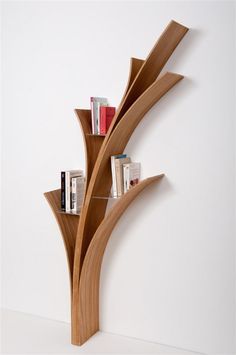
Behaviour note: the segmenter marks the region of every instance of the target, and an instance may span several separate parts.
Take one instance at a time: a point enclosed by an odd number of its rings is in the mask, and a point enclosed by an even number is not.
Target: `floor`
[[[197,355],[195,353],[184,350],[144,341],[127,337],[115,335],[107,333],[99,332],[95,335],[81,347],[74,346],[70,344],[70,327],[67,323],[50,320],[18,312],[7,310],[3,310],[1,320],[1,353],[4,354],[101,354],[161,354],[168,354]]]

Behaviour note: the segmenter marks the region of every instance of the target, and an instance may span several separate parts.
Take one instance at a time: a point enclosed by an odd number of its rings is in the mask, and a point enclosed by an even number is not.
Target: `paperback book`
[[[71,211],[71,195],[72,181],[71,181],[73,177],[82,177],[83,175],[83,171],[81,170],[70,170],[68,171],[62,171],[61,174],[61,207],[62,211],[69,212]]]

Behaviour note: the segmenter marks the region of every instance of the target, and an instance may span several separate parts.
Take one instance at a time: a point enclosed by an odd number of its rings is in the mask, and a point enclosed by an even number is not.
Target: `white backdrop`
[[[235,351],[235,278],[234,169],[235,109],[234,104],[235,38],[234,27],[235,19],[234,4],[225,2],[122,2],[118,3],[40,2],[4,2],[3,7],[3,168],[3,307],[69,322],[69,284],[65,254],[58,227],[42,193],[59,187],[60,171],[66,169],[84,168],[84,151],[81,132],[73,111],[76,107],[89,108],[89,96],[107,96],[112,105],[118,105],[128,78],[130,56],[145,58],[166,25],[173,19],[191,28],[164,69],[182,74],[187,77],[173,89],[148,113],[134,133],[125,151],[135,160],[142,162],[142,176],[146,177],[163,172],[167,175],[159,187],[152,187],[137,199],[122,218],[112,234],[104,258],[101,281],[101,330],[199,351],[229,353]]]

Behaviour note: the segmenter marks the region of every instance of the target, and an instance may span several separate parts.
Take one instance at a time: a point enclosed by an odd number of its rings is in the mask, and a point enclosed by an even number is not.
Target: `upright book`
[[[81,170],[70,170],[68,171],[62,171],[61,174],[61,208],[63,211],[70,212],[71,210],[71,181],[72,177],[79,176],[83,176],[83,171]]]
[[[115,159],[120,159],[125,158],[128,156],[125,154],[119,154],[121,155],[117,155],[111,156],[111,165],[112,181],[112,193],[113,197],[118,197],[117,190],[116,172],[115,165]]]
[[[90,98],[91,110],[92,129],[92,133],[95,134],[100,134],[100,106],[108,106],[108,102],[107,98],[99,97],[92,97]]]
[[[108,130],[114,116],[116,111],[115,107],[107,106],[100,106],[100,134],[106,134]]]
[[[85,190],[85,178],[81,176],[82,177],[78,176],[79,177],[74,177],[71,179],[72,183],[71,198],[71,209],[72,213],[79,213],[81,209],[83,202]]]
[[[116,178],[117,196],[120,197],[124,192],[124,188],[123,171],[123,164],[127,164],[130,163],[131,160],[130,157],[126,157],[126,158],[115,159],[115,166]]]

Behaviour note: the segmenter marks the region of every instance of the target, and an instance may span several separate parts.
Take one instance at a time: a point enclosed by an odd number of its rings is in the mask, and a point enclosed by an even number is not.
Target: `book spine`
[[[100,106],[100,134],[105,134],[107,133],[106,128],[106,107],[102,106]]]
[[[98,101],[97,103],[97,133],[98,135],[102,134],[100,132],[100,109],[101,105]]]
[[[65,172],[63,172],[65,171],[61,172],[61,210],[65,211]]]
[[[111,158],[111,164],[112,180],[112,187],[113,197],[117,197],[117,192],[116,177],[115,161],[115,157],[113,155]]]
[[[124,189],[124,193],[126,193],[128,191],[129,187],[129,165],[124,165],[123,168],[123,177]]]
[[[119,198],[122,194],[123,189],[122,188],[122,165],[120,161],[120,159],[115,159],[115,164],[116,180],[117,191],[117,195]]]
[[[95,134],[95,124],[94,109],[94,101],[92,96],[90,99],[91,113],[91,117],[92,129],[92,133]]]
[[[65,208],[66,212],[70,212],[71,207],[70,204],[70,197],[71,193],[70,182],[70,173],[68,170],[65,175],[65,192],[66,190],[65,197]]]
[[[96,101],[94,101],[93,104],[94,120],[94,130],[93,134],[98,134],[98,113],[99,103]]]
[[[77,185],[76,187],[77,178],[72,178],[71,181],[71,210],[74,214],[75,213],[77,212]]]

